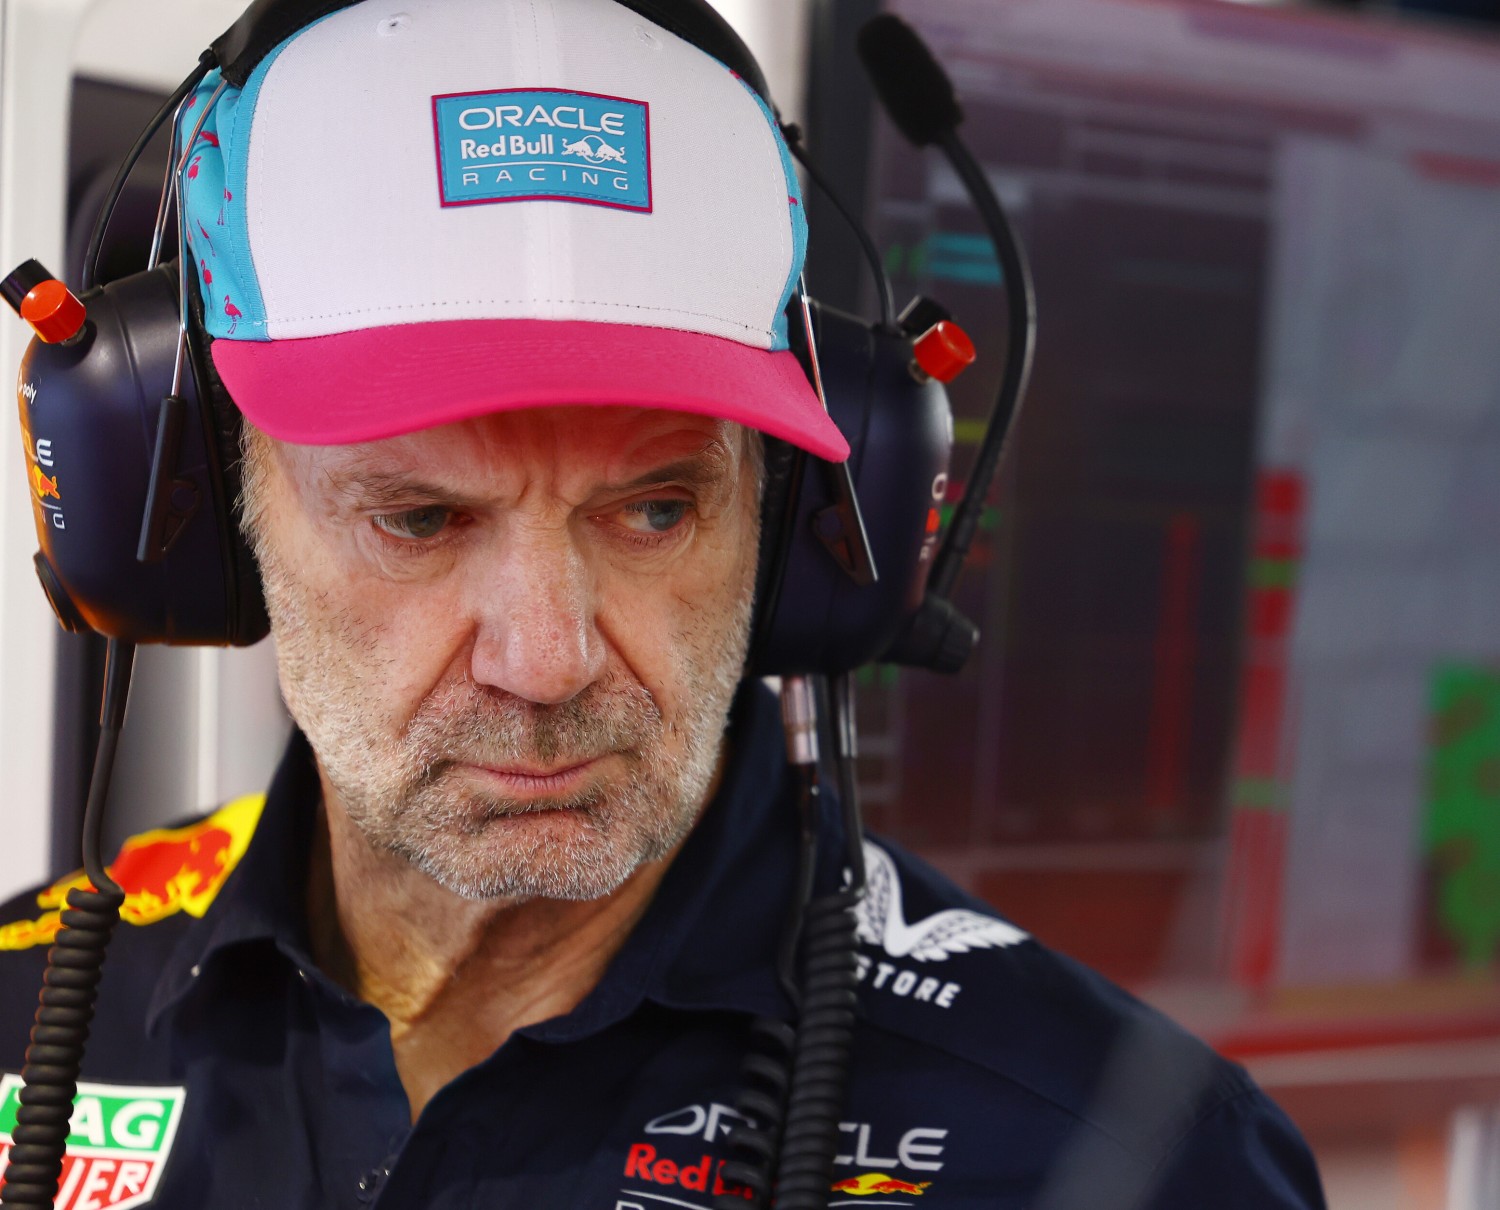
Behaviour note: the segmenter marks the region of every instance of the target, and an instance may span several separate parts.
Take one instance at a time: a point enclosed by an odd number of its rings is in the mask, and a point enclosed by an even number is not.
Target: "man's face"
[[[356,446],[291,446],[251,433],[246,466],[246,519],[260,560],[288,708],[311,742],[334,801],[375,849],[398,855],[464,897],[594,898],[611,892],[641,863],[664,857],[692,826],[716,770],[726,716],[747,648],[759,525],[759,440],[731,423],[665,411],[616,408],[556,408],[507,413]]]

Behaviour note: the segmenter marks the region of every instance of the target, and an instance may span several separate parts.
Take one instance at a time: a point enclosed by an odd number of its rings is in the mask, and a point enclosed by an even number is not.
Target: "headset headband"
[[[211,49],[225,79],[234,87],[243,88],[252,72],[267,55],[290,36],[315,21],[361,0],[256,0],[233,25],[212,43]],[[648,20],[704,50],[731,68],[768,103],[772,103],[765,77],[753,55],[729,24],[703,0],[614,0]]]

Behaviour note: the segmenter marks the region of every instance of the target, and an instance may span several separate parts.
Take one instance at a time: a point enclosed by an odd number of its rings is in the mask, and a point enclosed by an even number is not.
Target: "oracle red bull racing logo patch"
[[[249,846],[265,800],[263,793],[234,800],[204,819],[181,828],[152,830],[127,840],[109,869],[126,894],[120,917],[129,924],[147,925],[180,912],[202,917]],[[41,915],[0,925],[0,950],[20,950],[52,942],[61,926],[61,913],[70,889],[90,886],[87,877],[80,871],[47,887],[35,897]]]
[[[186,1096],[182,1087],[143,1087],[79,1082],[57,1197],[54,1201],[55,1210],[123,1210],[148,1203],[154,1195],[171,1150]],[[19,1075],[7,1074],[0,1078],[0,1188],[9,1158],[22,1084]]]
[[[648,103],[617,97],[555,89],[511,89],[477,93],[443,94],[432,98],[440,198],[443,207],[533,200],[570,201],[645,212],[652,210],[649,116]]]
[[[752,1191],[725,1174],[724,1143],[737,1124],[756,1125],[732,1107],[714,1101],[688,1105],[649,1120],[642,1130],[647,1137],[629,1145],[624,1164],[624,1181],[613,1210],[645,1210],[656,1204],[703,1210],[738,1199],[753,1200]],[[946,1127],[917,1126],[899,1131],[858,1120],[839,1122],[840,1153],[834,1155],[835,1177],[829,1192],[847,1196],[829,1201],[830,1206],[855,1205],[851,1199],[883,1194],[878,1206],[916,1206],[908,1199],[925,1194],[944,1167],[949,1131]],[[857,1170],[848,1176],[837,1170],[849,1168]]]

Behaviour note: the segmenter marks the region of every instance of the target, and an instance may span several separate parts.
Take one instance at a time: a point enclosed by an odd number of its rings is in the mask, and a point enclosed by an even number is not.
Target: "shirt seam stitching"
[[[1212,1105],[1206,1108],[1185,1127],[1178,1134],[1163,1150],[1161,1157],[1152,1168],[1151,1173],[1153,1177],[1162,1173],[1165,1168],[1191,1136],[1211,1119],[1236,1101],[1255,1097],[1259,1090],[1253,1086],[1248,1086],[1226,1093]]]
[[[935,1049],[954,1060],[1014,1086],[1111,1142],[1134,1163],[1144,1166],[1147,1162],[1137,1154],[1138,1149],[1075,1109],[1033,1087],[1028,1082],[974,1058],[958,1053],[943,1043],[931,1040],[914,1038],[910,1034],[872,1022],[866,1017],[859,1022],[866,1027],[919,1046]]]

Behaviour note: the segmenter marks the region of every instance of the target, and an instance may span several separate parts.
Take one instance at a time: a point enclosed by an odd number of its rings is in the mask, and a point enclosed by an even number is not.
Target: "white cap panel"
[[[250,251],[265,304],[266,332],[273,340],[440,319],[521,317],[590,319],[690,329],[766,348],[795,252],[779,143],[751,92],[713,59],[625,9],[604,0],[539,0],[527,5],[459,0],[405,0],[403,21],[391,22],[390,6],[367,1],[301,32],[269,66],[254,105],[245,198]],[[433,97],[505,89],[605,95],[645,103],[649,122],[650,212],[579,201],[519,200],[443,205]],[[585,173],[593,166],[557,153],[570,135],[545,123],[526,129],[527,138],[553,133],[549,166],[529,169],[550,176]]]

